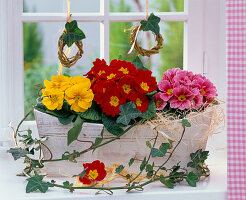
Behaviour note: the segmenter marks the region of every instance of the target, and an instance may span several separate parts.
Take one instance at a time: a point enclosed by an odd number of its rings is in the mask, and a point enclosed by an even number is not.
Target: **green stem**
[[[183,131],[180,139],[176,145],[173,149],[173,150],[169,155],[169,156],[165,162],[158,168],[154,175],[154,179],[155,177],[159,171],[169,160],[176,149],[182,140],[185,132],[185,126],[183,126]]]
[[[80,152],[79,151],[79,155],[78,158],[81,155],[90,151],[98,148],[114,141],[117,139],[118,139],[132,128],[140,123],[140,122],[137,123],[130,126],[122,133],[116,137],[114,137],[114,138],[103,143],[96,146],[93,146]],[[67,160],[70,158],[62,158],[60,159],[46,160],[42,160],[43,163],[48,162],[53,162],[65,160]],[[70,156],[72,155],[74,154],[70,154]]]
[[[131,180],[128,184],[132,183],[132,182],[138,178],[142,173],[145,168],[144,169],[140,171],[136,177]],[[155,147],[158,136],[158,132],[157,130],[157,134],[155,138],[154,139],[153,147]],[[150,159],[151,155],[151,150],[148,157],[148,158],[146,162],[146,163],[145,167],[147,165]]]
[[[17,127],[16,132],[16,136],[18,133],[19,129],[21,125],[25,120],[34,110],[34,108],[28,112],[20,122]]]

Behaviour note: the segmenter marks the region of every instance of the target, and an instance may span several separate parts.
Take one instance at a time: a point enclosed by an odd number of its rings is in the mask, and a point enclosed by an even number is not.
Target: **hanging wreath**
[[[82,39],[84,39],[86,37],[84,33],[81,29],[78,28],[76,19],[72,21],[66,23],[65,28],[62,34],[59,38],[58,43],[58,49],[59,47],[58,53],[58,57],[60,61],[63,66],[69,68],[75,64],[82,56],[83,52],[83,46]],[[64,53],[64,48],[67,44],[68,47],[71,47],[74,42],[78,49],[78,50],[75,56],[69,57]]]
[[[125,31],[131,31],[130,38],[130,42],[132,46],[131,50],[129,52],[130,54],[133,49],[134,48],[140,55],[145,56],[151,56],[151,55],[159,53],[163,46],[163,38],[161,34],[160,33],[160,28],[159,26],[160,18],[151,13],[147,20],[142,20],[139,25],[136,25]],[[137,36],[139,31],[150,31],[154,34],[157,45],[153,47],[150,49],[145,49],[141,47],[137,41]]]

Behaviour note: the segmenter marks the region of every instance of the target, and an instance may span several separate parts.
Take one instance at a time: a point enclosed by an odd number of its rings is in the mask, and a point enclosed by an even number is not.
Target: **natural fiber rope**
[[[77,46],[78,50],[75,56],[73,56],[69,58],[68,55],[70,54],[71,48],[67,47],[65,52],[65,54],[63,50],[66,45],[66,44],[62,39],[62,35],[66,33],[66,30],[64,29],[61,36],[59,38],[58,42],[58,46],[59,50],[58,51],[58,57],[60,61],[59,69],[58,74],[61,75],[63,71],[63,67],[65,67],[69,68],[75,64],[81,58],[83,53],[84,53],[82,47],[83,49],[83,45],[82,41],[76,41],[75,44]],[[71,22],[70,4],[70,0],[67,0],[67,21],[70,22]]]
[[[155,40],[157,43],[158,44],[150,49],[145,49],[140,46],[137,41],[137,38],[138,30],[141,31],[142,29],[141,25],[136,25],[134,26],[129,29],[123,31],[127,32],[125,31],[131,31],[130,40],[131,45],[134,45],[134,49],[141,55],[144,56],[148,56],[148,57],[154,54],[155,54],[159,53],[163,46],[163,39],[161,35],[162,34],[157,34],[153,33],[155,36]],[[129,54],[131,52],[130,50]]]

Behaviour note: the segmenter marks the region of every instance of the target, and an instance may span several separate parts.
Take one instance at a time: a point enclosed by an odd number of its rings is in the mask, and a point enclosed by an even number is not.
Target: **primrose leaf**
[[[28,193],[33,192],[38,190],[43,193],[45,193],[48,189],[49,187],[53,187],[54,185],[50,183],[46,182],[43,181],[44,176],[40,176],[42,175],[33,177],[27,179],[28,183],[26,187],[26,193]]]
[[[79,29],[77,25],[77,21],[76,20],[72,20],[74,21],[68,22],[65,24],[66,31],[67,32],[62,35],[62,39],[65,43],[66,41],[67,46],[70,47],[74,42],[79,41],[85,38],[85,36],[84,32],[80,29]]]
[[[147,21],[145,20],[143,20],[140,22],[142,26],[142,30],[145,31],[151,31],[155,33],[155,34],[159,34],[160,30],[159,24],[160,20],[160,18],[156,16],[152,13],[151,12],[150,16],[149,16]]]
[[[73,125],[73,129],[72,127],[68,132],[67,140],[67,144],[68,146],[74,141],[77,139],[82,129],[83,121],[78,115]]]
[[[89,108],[87,111],[78,113],[78,115],[82,118],[90,120],[98,121],[102,119],[102,117],[100,113],[94,108]]]
[[[58,117],[59,122],[64,125],[70,124],[74,118],[76,116],[73,115],[71,115],[65,118],[61,117]]]
[[[25,155],[29,153],[28,151],[24,150],[21,148],[10,148],[7,152],[12,154],[12,155],[14,159],[15,160],[16,160],[22,157],[23,157],[27,156]]]
[[[130,123],[131,119],[134,119],[140,116],[142,113],[137,109],[136,108],[135,104],[132,102],[128,102],[124,105],[121,105],[119,109],[121,110],[120,114],[119,114],[120,116],[118,117],[116,122],[119,123],[120,123],[124,125],[128,125]]]
[[[106,114],[103,113],[102,116],[102,120],[103,124],[108,131],[109,132],[114,135],[117,136],[118,136],[124,132],[122,128],[121,128],[119,124],[117,124],[115,120],[111,117],[106,115]]]
[[[138,55],[132,62],[132,64],[134,64],[135,65],[137,69],[141,69],[145,71],[148,70],[146,67],[145,68],[140,58],[139,57]]]
[[[140,117],[144,119],[150,119],[154,117],[156,113],[156,106],[154,101],[151,97],[149,100],[149,104],[147,110],[143,113],[142,113]]]

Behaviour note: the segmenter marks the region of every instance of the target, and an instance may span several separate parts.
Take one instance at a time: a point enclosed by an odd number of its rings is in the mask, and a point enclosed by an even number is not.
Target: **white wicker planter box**
[[[87,162],[91,162],[97,159],[105,163],[106,166],[111,167],[113,163],[122,164],[127,167],[130,158],[136,158],[140,160],[149,155],[150,149],[145,145],[147,140],[154,138],[153,133],[150,127],[146,125],[142,125],[133,128],[119,139],[118,139],[113,142],[98,148],[93,152],[91,151],[84,154],[77,158],[77,163],[73,163],[69,161],[49,162],[45,163],[45,170],[49,176],[71,176],[80,173],[83,169],[83,163]],[[35,116],[37,123],[38,131],[40,136],[47,136],[48,140],[44,142],[52,152],[54,160],[61,158],[63,153],[67,151],[71,153],[75,150],[79,152],[90,147],[91,143],[75,141],[67,147],[67,133],[72,127],[72,123],[68,125],[61,125],[57,118],[35,110]],[[210,109],[205,112],[199,113],[192,117],[191,127],[187,128],[182,141],[175,151],[171,159],[168,161],[167,166],[172,166],[181,161],[181,166],[186,166],[190,159],[189,154],[199,149],[205,149],[212,117],[212,113]],[[176,124],[176,130],[170,130],[169,127],[160,127],[162,133],[158,139],[156,146],[157,149],[162,142],[167,142],[167,138],[174,140],[173,147],[180,138],[183,130],[180,120],[172,121],[172,125]],[[78,139],[84,141],[90,141],[94,142],[97,137],[99,137],[103,126],[102,124],[84,123],[83,127]],[[139,166],[142,161],[135,161],[133,165],[129,169],[129,171],[134,172],[139,171]],[[164,162],[169,154],[168,153],[165,157],[152,159],[156,165],[161,164]],[[50,154],[46,147],[42,147],[44,159],[50,159]],[[104,138],[110,138],[115,137],[105,129]]]

